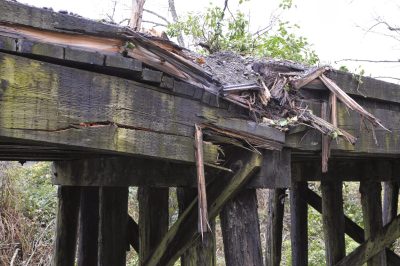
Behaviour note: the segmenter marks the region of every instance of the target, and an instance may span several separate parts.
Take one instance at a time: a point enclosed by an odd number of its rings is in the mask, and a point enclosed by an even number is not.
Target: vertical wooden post
[[[169,188],[164,188],[140,187],[138,192],[139,208],[139,254],[140,266],[144,263],[153,250],[157,246],[168,230],[169,220],[169,206],[168,202],[169,198]]]
[[[307,186],[307,182],[300,181],[302,182],[293,182],[291,187],[290,194],[291,226],[291,238],[292,260],[292,266],[304,266],[308,264],[308,228],[307,224],[308,220],[308,208],[306,198],[305,198]]]
[[[223,239],[226,265],[235,266],[249,265],[258,266],[262,266],[263,264],[260,235],[259,218],[258,220],[256,189],[244,189],[238,193],[236,197],[226,203],[220,214],[221,224]]]
[[[75,262],[77,231],[79,211],[80,193],[80,187],[68,186],[58,186],[58,203],[57,222],[56,229],[55,246],[53,262],[54,266],[73,266]]]
[[[126,235],[127,227],[128,195],[128,187],[100,187],[99,200],[100,202],[99,207],[100,218],[99,231],[99,246],[98,257],[100,266],[106,266],[110,265],[117,266],[125,266],[126,262],[127,233]]]
[[[360,189],[362,206],[363,214],[364,225],[365,239],[374,238],[378,232],[382,229],[383,225],[382,218],[381,188],[380,182],[376,181],[360,181]],[[386,258],[385,253],[386,252],[382,251],[368,261],[367,264],[369,266],[379,266],[386,265]]]
[[[346,256],[344,232],[344,214],[343,209],[342,186],[342,181],[332,181],[322,180],[321,184],[322,196],[322,211],[323,227],[325,240],[326,262],[327,266],[333,266],[343,258]]]
[[[269,189],[268,194],[268,210],[267,223],[266,240],[266,244],[265,265],[270,266],[279,266],[281,261],[282,239],[283,222],[284,212],[285,188],[278,188],[276,189]]]
[[[79,225],[79,234],[78,257],[78,266],[97,265],[98,261],[98,246],[99,212],[99,187],[82,187],[81,190]]]
[[[383,225],[385,225],[392,221],[397,215],[398,208],[399,190],[399,185],[397,181],[388,181],[384,182],[384,189],[383,210]]]
[[[216,264],[215,247],[216,249],[215,230],[215,220],[209,220],[212,231],[204,233],[203,239],[199,238],[195,241],[191,247],[181,256],[181,266],[215,266]],[[179,206],[179,214],[183,213],[186,208],[190,205],[193,200],[197,195],[197,190],[190,188],[177,188],[177,195]]]

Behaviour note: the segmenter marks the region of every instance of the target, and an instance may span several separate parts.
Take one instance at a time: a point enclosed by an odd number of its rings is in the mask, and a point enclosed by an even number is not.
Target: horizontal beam
[[[194,165],[185,165],[153,160],[124,157],[109,157],[107,158],[97,158],[74,160],[58,161],[54,163],[53,173],[54,173],[53,181],[55,185],[82,186],[141,186],[164,187],[197,187],[197,182],[196,171]],[[289,187],[290,175],[290,151],[284,150],[283,152],[273,151],[265,151],[263,154],[262,164],[259,171],[255,174],[246,186],[248,188],[266,188]],[[213,180],[216,174],[222,172],[218,169],[213,167],[206,167],[206,176],[208,183]]]
[[[357,181],[367,180],[384,181],[395,179],[395,175],[397,167],[394,161],[378,159],[374,160],[352,160],[349,159],[345,160],[329,160],[328,173],[322,173],[320,161],[308,160],[309,161],[296,162],[292,163],[292,170],[297,173],[292,175],[295,181],[317,181],[326,180]]]

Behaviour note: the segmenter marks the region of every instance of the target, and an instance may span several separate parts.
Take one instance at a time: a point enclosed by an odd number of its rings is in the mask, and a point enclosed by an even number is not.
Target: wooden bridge
[[[289,187],[291,218],[292,265],[308,265],[307,207],[311,206],[321,213],[323,218],[327,265],[400,265],[400,257],[388,248],[400,235],[400,218],[397,214],[400,143],[400,86],[373,79],[340,72],[332,72],[328,75],[348,94],[379,119],[391,132],[379,128],[368,130],[360,116],[339,103],[337,107],[337,125],[359,138],[354,146],[340,139],[331,143],[328,173],[321,172],[321,153],[326,138],[315,130],[300,126],[286,133],[255,122],[249,117],[248,110],[218,96],[218,87],[200,67],[182,57],[184,51],[169,42],[136,34],[119,27],[87,20],[80,17],[22,5],[18,3],[0,0],[0,160],[39,160],[54,161],[54,184],[59,185],[59,198],[54,265],[74,265],[77,246],[78,265],[125,265],[125,255],[128,243],[139,252],[141,265],[172,265],[182,256],[182,265],[215,265],[215,246],[212,231],[200,237],[197,226],[198,215],[196,162],[194,142],[195,124],[210,125],[214,131],[225,132],[225,136],[204,133],[202,145],[207,185],[208,217],[212,228],[216,217],[221,216],[226,265],[279,265],[281,257],[283,206],[281,199]],[[342,181],[360,182],[360,186],[365,228],[362,228],[343,214]],[[326,119],[329,92],[322,82],[313,81],[300,90],[306,96],[303,103]],[[258,188],[271,188],[265,261],[262,254],[256,195]],[[169,229],[168,208],[169,187],[178,187],[181,209],[179,219]],[[128,186],[139,186],[140,219],[137,223],[127,216]],[[234,140],[247,136],[259,144],[258,153],[227,144],[226,133]],[[345,233],[361,245],[346,257],[344,237]],[[322,198],[307,187],[307,181],[321,181]],[[381,198],[381,181],[385,184],[383,205]],[[136,48],[126,52],[127,45]]]

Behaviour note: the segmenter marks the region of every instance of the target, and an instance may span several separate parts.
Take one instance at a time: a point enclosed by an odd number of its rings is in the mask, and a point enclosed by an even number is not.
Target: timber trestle
[[[129,31],[123,28],[49,10],[27,6],[11,1],[0,0],[0,160],[37,161],[54,161],[53,180],[58,187],[58,205],[54,252],[54,266],[88,265],[121,266],[126,264],[126,250],[132,248],[138,253],[140,265],[173,265],[180,258],[182,266],[216,266],[215,226],[221,224],[226,266],[256,265],[277,266],[281,264],[285,209],[285,203],[290,205],[291,260],[293,266],[308,265],[308,206],[322,214],[327,265],[400,265],[400,258],[390,247],[400,236],[400,217],[398,213],[400,138],[400,86],[338,71],[325,74],[389,128],[370,129],[357,113],[349,112],[344,104],[335,102],[336,124],[359,139],[354,145],[339,138],[326,145],[329,139],[318,131],[301,125],[285,130],[267,125],[245,104],[234,104],[233,98],[221,98],[221,89],[206,70],[194,62],[203,58],[185,57],[188,52],[169,41]],[[302,106],[326,119],[332,94],[320,80],[315,79],[300,89]],[[343,182],[359,182],[364,228],[345,215],[343,207]],[[261,189],[269,189],[265,232],[261,232],[256,192]],[[139,219],[135,220],[128,215],[129,187],[138,187]],[[176,188],[180,214],[170,225],[169,202],[170,188]],[[201,206],[207,210],[209,231],[201,234],[198,225]],[[361,245],[346,255],[345,234]],[[259,84],[225,86],[226,92],[241,88],[260,89]],[[198,189],[205,185],[207,205],[203,206],[204,198],[198,199]],[[310,188],[309,182],[317,182],[321,193]],[[194,140],[200,128],[204,139]]]

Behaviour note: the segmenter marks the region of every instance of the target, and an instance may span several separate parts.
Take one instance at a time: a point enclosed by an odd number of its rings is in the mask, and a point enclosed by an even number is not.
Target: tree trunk
[[[179,22],[179,19],[176,10],[174,0],[168,0],[169,10],[171,14],[172,18],[174,22],[175,23]],[[185,47],[184,38],[183,40],[182,32],[179,32],[177,39],[178,43],[180,46]]]
[[[144,3],[145,5],[145,0],[132,0],[132,11],[130,23],[129,25],[132,29],[136,31],[140,31],[141,27],[143,13]]]
[[[256,189],[246,189],[239,192],[236,197],[226,203],[220,214],[226,265],[233,266],[241,266],[245,265],[260,266],[264,265],[263,264],[260,235],[259,218],[258,220]]]

